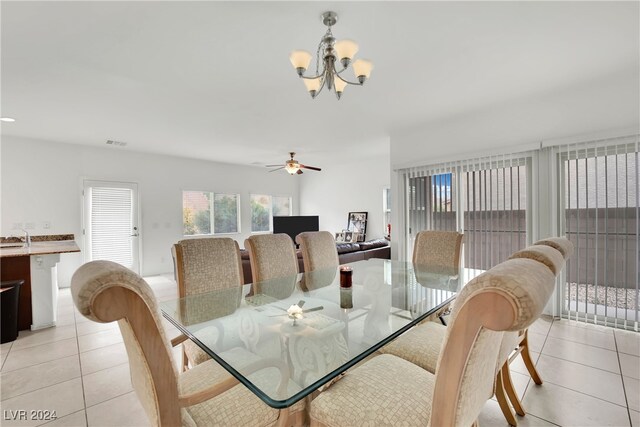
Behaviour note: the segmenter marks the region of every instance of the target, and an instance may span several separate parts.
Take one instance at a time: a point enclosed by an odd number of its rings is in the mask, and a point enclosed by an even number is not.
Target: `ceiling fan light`
[[[369,78],[373,67],[373,63],[367,60],[361,59],[357,59],[353,64],[354,73],[362,85],[364,80]]]
[[[344,63],[348,64],[358,51],[359,48],[357,43],[354,40],[347,39],[337,41],[334,45],[334,48],[337,53],[338,58]]]
[[[285,169],[288,173],[292,175],[298,173],[296,172],[300,169],[298,163],[288,162],[285,167]]]
[[[290,53],[290,60],[293,66],[297,71],[299,75],[302,75],[309,65],[313,56],[309,52],[302,50],[296,50]]]

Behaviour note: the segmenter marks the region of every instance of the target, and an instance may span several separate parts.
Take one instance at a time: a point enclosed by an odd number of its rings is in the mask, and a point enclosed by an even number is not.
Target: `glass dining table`
[[[378,259],[349,263],[352,286],[348,288],[340,286],[340,268],[319,270],[233,288],[189,296],[160,303],[163,316],[269,406],[279,409],[289,407],[301,399],[335,380],[343,373],[412,327],[440,310],[454,298],[462,284],[462,275],[455,271],[436,271],[410,263]]]

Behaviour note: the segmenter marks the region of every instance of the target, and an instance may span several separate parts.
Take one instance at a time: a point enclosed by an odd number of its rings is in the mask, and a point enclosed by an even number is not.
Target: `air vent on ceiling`
[[[119,146],[123,147],[127,145],[127,143],[126,142],[111,140],[107,140],[106,143],[108,145]]]

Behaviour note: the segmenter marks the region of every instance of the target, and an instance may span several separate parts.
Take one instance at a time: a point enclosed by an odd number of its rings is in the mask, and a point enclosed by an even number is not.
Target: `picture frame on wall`
[[[347,230],[351,232],[360,233],[362,234],[362,241],[364,241],[366,234],[367,222],[368,216],[368,212],[349,212],[348,217],[348,223]]]

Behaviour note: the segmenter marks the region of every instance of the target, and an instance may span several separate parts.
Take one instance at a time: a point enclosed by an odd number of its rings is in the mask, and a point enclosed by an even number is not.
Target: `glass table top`
[[[319,270],[229,289],[189,296],[159,303],[165,317],[268,405],[275,408],[288,407],[336,377],[439,309],[453,298],[461,286],[461,275],[456,271],[436,271],[409,263],[376,259],[345,264],[352,269],[352,288],[340,288],[340,269]]]

